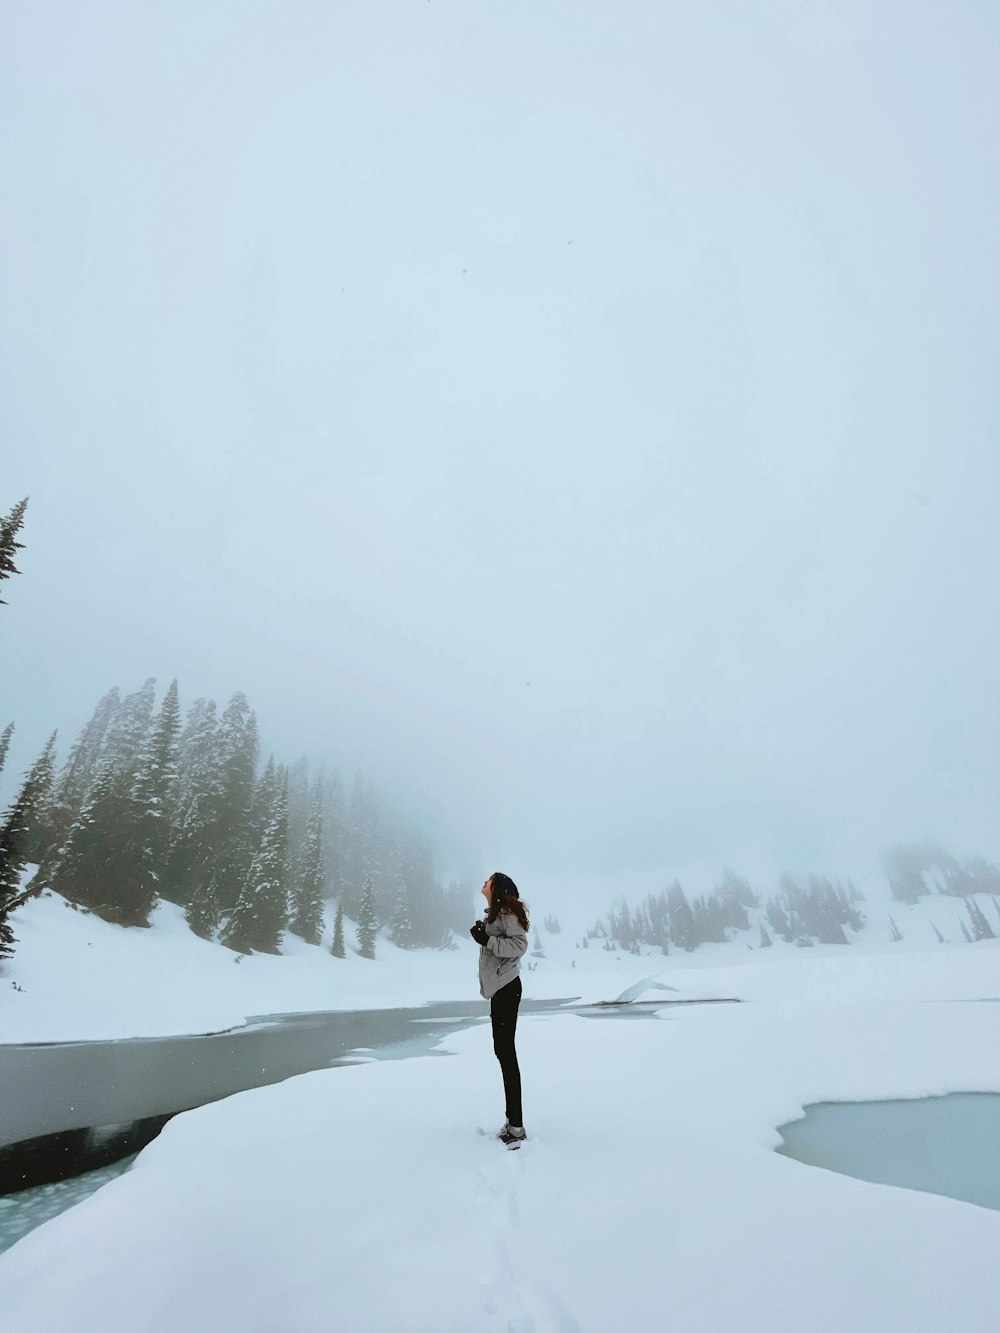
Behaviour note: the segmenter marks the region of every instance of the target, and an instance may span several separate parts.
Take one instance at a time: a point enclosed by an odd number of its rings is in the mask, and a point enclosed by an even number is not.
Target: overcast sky
[[[659,872],[691,863],[863,867],[892,839],[933,833],[957,850],[1000,854],[1000,635],[998,489],[1000,478],[1000,10],[978,2],[495,2],[6,2],[0,9],[0,510],[31,493],[19,578],[4,584],[1,712],[17,722],[16,776],[58,724],[64,749],[106,687],[179,677],[183,701],[246,690],[278,755],[325,754],[351,772],[358,763],[419,810],[457,869],[583,878]]]

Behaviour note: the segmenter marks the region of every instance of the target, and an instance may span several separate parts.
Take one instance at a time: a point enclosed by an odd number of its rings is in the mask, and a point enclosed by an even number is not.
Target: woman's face
[[[492,892],[492,875],[484,882],[481,891],[488,905],[491,904]]]

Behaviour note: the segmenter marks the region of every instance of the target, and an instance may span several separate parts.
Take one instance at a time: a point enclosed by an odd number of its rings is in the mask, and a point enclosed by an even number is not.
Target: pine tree
[[[7,725],[2,733],[0,733],[0,773],[3,770],[8,752],[10,742],[14,729],[14,723],[12,722]]]
[[[290,929],[311,944],[320,944],[323,928],[323,910],[326,886],[322,847],[323,801],[322,782],[317,782],[312,804],[299,854],[296,880],[293,892],[293,911]]]
[[[161,896],[189,909],[196,901],[202,901],[197,927],[189,916],[189,924],[200,933],[205,933],[205,920],[214,916],[217,924],[218,904],[213,908],[203,902],[210,883],[214,884],[217,824],[222,796],[221,757],[215,701],[199,698],[191,705],[179,743],[177,773],[169,799],[171,814],[171,838],[164,871],[159,887]]]
[[[986,917],[979,906],[974,895],[970,895],[966,900],[966,906],[970,919],[972,938],[976,941],[996,938],[995,934]]]
[[[278,952],[282,931],[287,927],[288,909],[287,866],[287,773],[283,769],[275,772],[276,790],[268,822],[236,907],[223,932],[223,942],[240,952]]]
[[[54,885],[62,895],[71,901],[90,908],[111,919],[107,885],[114,876],[122,854],[120,802],[115,793],[115,773],[110,758],[99,770],[83,808],[68,832],[65,848],[54,871]]]
[[[188,709],[178,743],[178,757],[176,778],[172,795],[172,823],[177,824],[191,795],[191,788],[197,785],[193,773],[203,765],[206,746],[206,735],[216,736],[218,729],[217,707],[213,701],[200,697],[195,699]]]
[[[781,902],[776,898],[768,898],[765,913],[767,920],[775,934],[782,936],[787,942],[791,942],[794,937],[790,920]]]
[[[99,768],[101,752],[108,729],[121,707],[120,691],[114,686],[99,701],[90,720],[75,742],[56,782],[54,795],[46,819],[46,836],[48,845],[42,856],[39,877],[40,884],[51,886],[58,863],[64,851],[68,833],[84,807]]]
[[[56,733],[53,733],[41,755],[29,771],[15,800],[7,812],[0,830],[0,957],[9,956],[15,939],[7,919],[10,913],[28,897],[29,893],[20,889],[21,875],[29,859],[34,828],[39,812],[47,802],[53,780]]]
[[[174,828],[162,894],[185,906],[189,927],[196,933],[211,939],[223,918],[232,915],[241,896],[275,793],[273,761],[270,769],[268,790],[255,808],[255,778],[258,744],[256,719],[243,693],[235,693],[219,721],[214,701],[199,699],[192,706],[179,745],[178,773],[170,801]],[[251,828],[255,816],[260,825]]]
[[[767,948],[772,946],[773,942],[763,922],[760,922],[760,948]]]
[[[52,797],[55,778],[55,744],[57,733],[53,732],[42,754],[29,775],[29,780],[34,788],[31,811],[24,846],[26,863],[38,865],[48,845]]]
[[[17,942],[17,938],[14,934],[8,918],[10,909],[0,908],[0,962],[13,955],[14,946]]]
[[[346,955],[343,926],[343,907],[342,902],[338,902],[335,920],[331,951],[333,957],[343,959]]]
[[[185,906],[185,919],[191,931],[200,937],[210,941],[214,938],[223,914],[221,906],[221,893],[218,881],[218,868],[214,860],[210,860],[203,867],[202,873],[191,893],[190,900]]]
[[[694,931],[694,920],[691,906],[679,882],[675,881],[668,892],[668,901],[670,920],[670,936],[676,946],[690,953],[696,946]]]
[[[882,857],[883,868],[888,879],[893,897],[904,902],[913,903],[930,892],[925,876],[936,869],[942,872],[947,880],[958,867],[954,857],[929,838],[921,842],[909,844],[898,844],[887,850]]]
[[[148,678],[139,690],[126,697],[108,729],[101,759],[110,762],[114,790],[119,796],[127,797],[136,779],[139,762],[147,744],[155,700],[155,678]]]
[[[156,899],[156,887],[142,856],[135,790],[143,757],[147,753],[156,682],[150,677],[139,690],[128,697],[110,720],[100,752],[100,775],[90,790],[86,804],[70,830],[64,852],[56,852],[57,862],[40,876],[40,884],[51,881],[65,895],[94,908],[103,918],[116,924],[146,926]]]
[[[215,894],[220,910],[225,913],[233,911],[249,870],[256,843],[251,845],[251,825],[258,754],[258,734],[256,718],[244,694],[237,692],[232,698],[222,716],[217,740],[219,757],[219,792],[214,833]]]
[[[361,957],[374,960],[377,928],[374,893],[370,876],[366,876],[363,885],[358,908],[358,951]]]
[[[624,897],[619,897],[609,910],[607,915],[609,936],[620,944],[623,949],[630,949],[640,931],[640,923],[633,915]]]
[[[842,922],[853,930],[858,931],[864,926],[865,916],[856,904],[863,900],[863,896],[856,890],[849,879],[847,887],[838,889],[838,898],[841,909],[840,918]]]
[[[86,804],[69,832],[65,850],[54,870],[54,885],[65,897],[89,907],[108,922],[125,926],[148,927],[150,913],[156,905],[156,883],[144,851],[142,836],[146,825],[137,816],[138,803],[132,791],[122,794],[120,790],[121,774],[113,753],[109,753],[92,787]]]
[[[254,852],[261,846],[274,804],[278,786],[277,769],[273,755],[269,755],[267,762],[255,785],[251,804],[250,823],[250,831],[251,845]]]
[[[168,857],[173,831],[170,824],[171,793],[176,779],[180,717],[177,683],[175,679],[165,694],[160,711],[137,761],[136,774],[125,807],[125,848],[119,880],[125,924],[145,924],[157,898],[161,883],[165,882]]]
[[[28,501],[27,497],[14,506],[6,517],[0,519],[0,583],[12,575],[20,573],[15,564],[16,552],[24,548],[22,543],[15,540],[23,524],[24,515]],[[6,604],[1,598],[0,604]]]
[[[412,920],[409,887],[403,865],[399,864],[395,877],[396,883],[390,921],[391,935],[394,943],[401,948],[411,947],[414,933]]]
[[[724,902],[731,902],[744,908],[755,908],[760,904],[747,879],[739,875],[729,867],[725,867],[718,881],[714,886],[716,895]]]
[[[695,947],[703,943],[723,943],[728,939],[727,924],[734,910],[738,915],[737,920],[743,929],[748,926],[745,910],[739,903],[732,902],[723,904],[715,893],[708,895],[700,895],[692,901],[693,927],[693,943]]]

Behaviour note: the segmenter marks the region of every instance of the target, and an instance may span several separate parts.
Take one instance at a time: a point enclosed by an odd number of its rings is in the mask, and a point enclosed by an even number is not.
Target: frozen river
[[[249,1018],[244,1026],[221,1032],[123,1040],[0,1045],[0,1086],[16,1091],[0,1103],[0,1194],[5,1194],[17,1183],[10,1178],[11,1162],[18,1154],[11,1149],[42,1137],[80,1135],[99,1127],[121,1127],[170,1115],[246,1089],[277,1082],[295,1074],[332,1066],[360,1053],[377,1052],[382,1059],[428,1051],[440,1035],[454,1027],[483,1022],[487,1017],[483,1002],[438,1002],[417,1008],[259,1015]],[[528,1013],[562,1007],[572,1000],[525,1000],[521,1011]]]
[[[126,1169],[172,1114],[304,1072],[369,1058],[392,1059],[428,1054],[443,1033],[487,1021],[482,1001],[440,1003],[412,1009],[260,1015],[249,1018],[245,1026],[219,1033],[161,1038],[0,1046],[0,1085],[17,1093],[3,1099],[0,1118],[0,1252],[32,1229],[80,1201]],[[568,1001],[525,1001],[526,1013],[562,1007]]]
[[[251,1017],[245,1026],[222,1033],[164,1038],[0,1046],[0,1085],[17,1090],[16,1098],[4,1098],[0,1121],[0,1252],[49,1218],[69,1208],[124,1171],[173,1114],[251,1088],[275,1082],[311,1070],[353,1063],[366,1058],[385,1060],[432,1054],[442,1034],[488,1021],[483,1002],[440,1002],[419,1008],[267,1015]],[[592,1018],[649,1016],[668,1001],[649,1004],[574,1006],[573,1012]],[[524,1000],[524,1014],[570,1008],[573,1000]]]

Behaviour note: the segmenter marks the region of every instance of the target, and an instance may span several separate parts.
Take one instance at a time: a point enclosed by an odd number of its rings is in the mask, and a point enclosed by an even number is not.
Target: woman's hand
[[[478,921],[470,929],[470,934],[474,941],[482,947],[486,946],[488,937],[485,925],[482,921]]]

